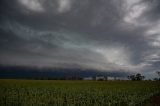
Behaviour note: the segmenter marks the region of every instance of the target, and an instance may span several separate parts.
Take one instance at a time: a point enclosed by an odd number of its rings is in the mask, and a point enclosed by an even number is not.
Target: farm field
[[[160,82],[158,81],[83,81],[51,80],[19,80],[5,79],[1,79],[0,82],[0,106],[142,106],[144,105],[144,101],[155,95],[160,94]]]

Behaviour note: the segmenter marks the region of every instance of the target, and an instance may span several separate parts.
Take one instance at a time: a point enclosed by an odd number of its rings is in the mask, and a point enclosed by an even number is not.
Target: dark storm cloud
[[[118,70],[143,72],[147,69],[151,69],[149,72],[156,70],[159,62],[154,60],[155,56],[157,60],[159,60],[160,50],[159,52],[160,44],[160,30],[159,32],[160,25],[159,14],[160,10],[159,8],[160,2],[157,0],[100,0],[87,0],[83,1],[67,0],[16,0],[12,1],[6,0],[1,0],[0,7],[0,32],[1,36],[0,43],[1,58],[0,62],[3,64],[34,65],[38,66],[69,67],[104,70]]]

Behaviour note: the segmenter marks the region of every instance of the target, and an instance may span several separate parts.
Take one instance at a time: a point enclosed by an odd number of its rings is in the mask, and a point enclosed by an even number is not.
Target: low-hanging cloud
[[[93,69],[107,71],[113,70],[114,71],[119,71],[142,72],[149,75],[153,74],[156,69],[157,71],[160,57],[160,35],[159,26],[160,22],[159,17],[160,10],[159,9],[160,2],[157,0],[106,0],[87,0],[83,1],[67,0],[15,0],[12,4],[7,0],[2,0],[0,11],[0,32],[1,36],[0,43],[0,64],[14,64],[31,66],[56,67],[74,68]]]

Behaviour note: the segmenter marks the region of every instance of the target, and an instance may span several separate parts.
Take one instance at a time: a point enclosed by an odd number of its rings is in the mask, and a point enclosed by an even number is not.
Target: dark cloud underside
[[[141,72],[149,75],[153,75],[155,70],[159,70],[160,52],[160,14],[160,4],[159,0],[94,0],[46,0],[16,0],[12,1],[8,0],[1,0],[0,3],[0,63],[7,65],[18,65],[48,67],[73,68],[92,69],[109,71],[108,70],[120,71]]]

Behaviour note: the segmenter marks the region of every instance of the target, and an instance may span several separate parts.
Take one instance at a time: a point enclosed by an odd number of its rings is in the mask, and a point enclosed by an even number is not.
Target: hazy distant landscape
[[[0,104],[3,106],[62,106],[159,106],[160,104],[159,100],[160,96],[160,81],[159,77],[152,79],[145,79],[145,76],[139,74],[115,72],[101,72],[94,70],[67,69],[40,68],[31,67],[7,66],[0,66]],[[158,71],[156,75],[160,75]]]
[[[160,0],[0,0],[0,106],[160,106],[160,23]]]
[[[61,68],[45,68],[47,67],[42,68],[34,67],[16,66],[6,66],[0,65],[0,78],[7,78],[12,79],[10,78],[19,79],[48,79],[52,80],[54,79],[61,80],[59,79],[66,80],[64,79],[73,80],[79,80],[84,78],[100,76],[123,78],[129,79],[126,77],[132,73],[126,72],[122,72],[114,71],[114,73],[111,69],[111,71],[104,72],[106,71],[101,71],[97,70],[89,69],[84,70],[76,68],[71,69]]]

